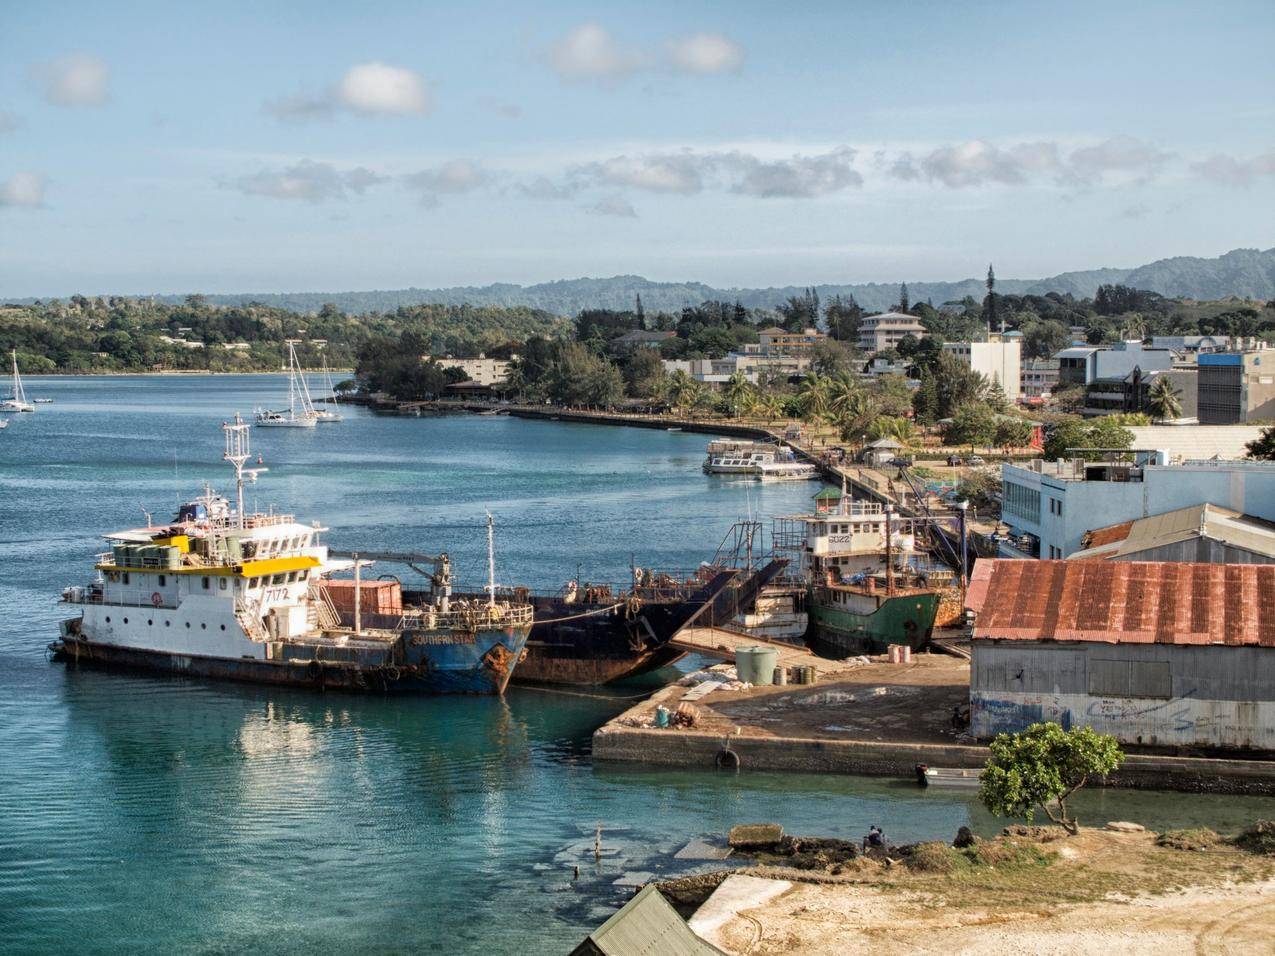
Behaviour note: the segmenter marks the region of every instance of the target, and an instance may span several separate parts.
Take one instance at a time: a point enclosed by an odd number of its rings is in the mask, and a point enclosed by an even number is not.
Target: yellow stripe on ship
[[[291,556],[250,561],[235,565],[203,566],[185,566],[177,568],[151,567],[137,567],[108,564],[95,565],[98,570],[129,572],[196,575],[254,577],[307,569],[319,566],[321,561],[312,556]]]

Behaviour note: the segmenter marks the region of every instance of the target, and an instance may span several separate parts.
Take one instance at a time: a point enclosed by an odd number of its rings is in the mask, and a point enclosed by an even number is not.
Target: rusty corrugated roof
[[[1259,565],[1073,560],[1040,561],[1003,559],[978,561],[969,589],[967,604],[977,613],[973,638],[1190,644],[1215,644],[1275,646],[1275,565]]]
[[[1085,534],[1082,546],[1085,550],[1102,546],[1122,541],[1126,539],[1133,527],[1133,521],[1125,522],[1089,531]]]

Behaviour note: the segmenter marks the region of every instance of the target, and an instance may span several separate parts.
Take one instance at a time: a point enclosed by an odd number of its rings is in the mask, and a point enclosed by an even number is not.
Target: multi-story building
[[[991,381],[999,383],[1009,401],[1018,402],[1021,390],[1021,342],[1018,337],[1002,336],[994,332],[988,342],[960,342],[944,343],[943,350],[954,354],[973,369]]]
[[[771,327],[758,331],[760,351],[763,355],[776,356],[809,356],[816,344],[827,339],[826,335],[813,328],[808,328],[799,333],[794,333],[778,327]]]
[[[926,334],[926,329],[914,316],[904,313],[888,312],[880,314],[864,316],[860,321],[859,338],[858,344],[860,349],[870,354],[894,348],[905,336],[910,335],[919,338]]]
[[[1177,366],[1168,370],[1156,370],[1144,372],[1139,367],[1121,378],[1110,379],[1104,378],[1095,379],[1086,386],[1085,404],[1081,411],[1083,415],[1093,416],[1117,413],[1149,413],[1152,388],[1159,379],[1167,378],[1176,392],[1180,408],[1179,419],[1195,419],[1197,412],[1197,367],[1192,364]]]
[[[1211,460],[1170,465],[1164,451],[1132,452],[1132,462],[1086,462],[1077,458],[1002,465],[1002,519],[1020,546],[1002,545],[1002,554],[1012,557],[1063,558],[1081,548],[1087,531],[1206,502],[1270,521],[1275,520],[1275,463]]]
[[[665,371],[670,374],[680,371],[698,381],[713,385],[725,383],[736,373],[742,373],[747,380],[755,384],[769,376],[790,377],[803,375],[811,368],[812,360],[809,356],[767,355],[760,352],[735,352],[718,359],[665,360],[663,364]]]
[[[1201,424],[1228,424],[1275,419],[1275,349],[1243,352],[1200,354],[1199,358],[1198,418]]]
[[[1045,399],[1051,396],[1058,386],[1059,378],[1059,361],[1056,357],[1047,359],[1029,359],[1022,362],[1020,368],[1020,397],[1025,400]]]
[[[454,368],[463,371],[472,383],[485,386],[495,386],[504,384],[507,380],[512,361],[488,358],[481,354],[478,358],[462,359],[443,357],[435,360],[439,366],[445,369]],[[423,356],[427,361],[430,356]]]
[[[1060,351],[1053,357],[1059,360],[1059,388],[1074,385],[1087,385],[1096,379],[1120,379],[1139,367],[1143,373],[1171,369],[1177,356],[1172,350],[1146,347],[1139,341],[1127,341],[1108,346],[1073,346]]]

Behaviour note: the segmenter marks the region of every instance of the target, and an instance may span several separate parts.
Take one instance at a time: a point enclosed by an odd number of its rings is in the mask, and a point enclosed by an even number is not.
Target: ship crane
[[[452,590],[451,563],[448,554],[432,555],[416,552],[368,551],[343,551],[329,549],[329,556],[353,559],[357,562],[368,562],[379,561],[405,565],[429,581],[431,601],[437,605],[444,611],[448,610]]]

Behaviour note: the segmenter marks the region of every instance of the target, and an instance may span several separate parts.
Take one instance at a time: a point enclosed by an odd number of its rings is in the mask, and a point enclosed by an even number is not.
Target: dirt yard
[[[1164,956],[1177,953],[1268,954],[1275,952],[1275,860],[1222,844],[1196,851],[1156,846],[1156,834],[1084,830],[1079,836],[1042,842],[1033,836],[994,841],[965,856],[936,844],[927,845],[929,865],[859,860],[836,876],[754,866],[748,874],[795,881],[789,890],[755,908],[744,910],[721,927],[714,942],[731,953],[766,954],[934,954],[1118,953],[1122,956]]]
[[[891,665],[880,658],[815,685],[791,685],[780,687],[756,687],[746,691],[713,693],[695,704],[702,720],[696,728],[725,733],[740,726],[745,736],[779,736],[851,740],[955,743],[960,732],[952,727],[951,719],[954,707],[968,708],[969,664],[964,660],[941,654],[917,654],[909,665]]]

